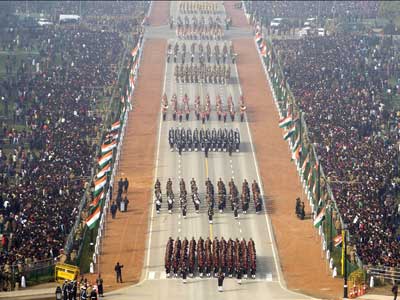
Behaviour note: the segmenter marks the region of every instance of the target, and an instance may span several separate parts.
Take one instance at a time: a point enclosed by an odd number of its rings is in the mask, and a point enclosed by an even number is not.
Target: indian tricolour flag
[[[262,36],[260,32],[257,32],[255,37],[255,41],[258,43],[261,42],[262,38]]]
[[[295,126],[292,126],[284,135],[283,137],[285,141],[286,140],[294,134],[295,130]]]
[[[101,210],[99,205],[96,210],[86,219],[86,225],[91,229],[93,229],[96,225],[98,221],[100,218]]]
[[[342,243],[342,235],[340,234],[338,235],[333,239],[334,241],[334,246],[337,247]]]
[[[298,161],[300,157],[300,147],[297,147],[296,150],[295,149],[292,153],[292,160]]]
[[[267,55],[267,48],[265,40],[264,40],[261,45],[260,47],[261,49],[261,55],[264,57],[268,56]]]
[[[287,126],[291,124],[292,122],[292,117],[293,116],[289,115],[285,118],[282,118],[279,122],[279,127],[282,128]]]
[[[103,176],[103,177],[99,179],[94,182],[94,191],[95,193],[98,192],[106,185],[107,181],[107,176]]]
[[[110,151],[117,146],[117,142],[115,140],[110,143],[104,144],[101,146],[101,150],[102,154],[106,153]]]
[[[102,156],[99,158],[98,159],[98,163],[101,168],[103,168],[104,167],[106,163],[112,159],[112,156],[113,154],[111,150],[110,152],[106,153]]]
[[[111,129],[112,131],[117,130],[119,129],[121,124],[120,125],[120,121],[116,121],[116,122],[112,124]]]
[[[139,46],[139,42],[133,50],[132,50],[131,54],[133,58],[134,60],[138,52]]]
[[[316,218],[315,218],[314,222],[314,226],[318,228],[322,223],[323,219],[324,221],[325,215],[325,206],[320,212]]]
[[[97,207],[100,201],[104,196],[104,191],[103,191],[97,195],[90,204],[90,207],[94,208]]]
[[[109,162],[97,173],[96,177],[99,178],[103,177],[105,174],[111,171],[111,163]]]
[[[113,139],[117,140],[119,136],[120,135],[116,132],[113,132],[108,135]]]
[[[305,171],[308,163],[309,161],[309,155],[307,155],[307,156],[303,163],[301,171],[302,171],[302,173],[303,175]]]
[[[295,141],[295,142],[293,146],[293,152],[294,152],[299,148],[300,144],[300,133]]]

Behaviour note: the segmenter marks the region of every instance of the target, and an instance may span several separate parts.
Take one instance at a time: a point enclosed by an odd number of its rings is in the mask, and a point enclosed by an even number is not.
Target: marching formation
[[[201,148],[207,155],[208,151],[229,152],[231,155],[233,151],[239,152],[240,144],[240,133],[238,129],[232,130],[234,129],[220,128],[218,130],[214,128],[210,130],[209,128],[206,129],[200,128],[200,130],[196,128],[192,131],[191,127],[187,129],[183,128],[170,128],[168,139],[171,151],[175,149],[181,154],[182,151],[197,151]]]
[[[188,274],[192,278],[196,273],[201,277],[206,276],[208,277],[217,276],[218,271],[230,277],[234,276],[240,281],[242,277],[246,278],[249,276],[256,279],[256,251],[254,241],[250,238],[248,242],[244,239],[233,239],[225,240],[222,236],[219,240],[216,236],[213,240],[208,237],[205,241],[201,236],[198,241],[193,238],[189,241],[185,238],[181,241],[179,237],[174,241],[170,236],[166,246],[165,257],[165,269],[167,277],[176,277],[180,276],[185,279]]]
[[[229,23],[226,18],[224,25],[222,16],[208,15],[212,11],[217,12],[218,3],[185,1],[178,4],[180,12],[186,14],[192,13],[202,15],[180,16],[170,20],[170,28],[173,29],[175,20],[177,40],[168,42],[167,51],[167,64],[176,64],[169,67],[174,77],[172,84],[178,86],[179,94],[173,93],[168,97],[166,92],[162,95],[161,102],[162,120],[179,122],[180,124],[170,125],[168,132],[168,143],[171,151],[176,151],[180,156],[184,152],[203,152],[207,159],[209,152],[225,152],[230,154],[240,152],[241,134],[238,126],[226,127],[226,122],[245,121],[246,106],[243,94],[237,97],[228,85],[232,84],[232,68],[237,60],[232,43],[228,41],[219,41],[224,35],[223,25],[229,30]],[[169,239],[166,246],[165,259],[165,270],[168,277],[181,277],[185,283],[187,276],[211,277],[222,276],[237,277],[239,284],[242,277],[256,277],[256,254],[254,240],[213,238],[212,230],[214,213],[231,215],[240,223],[238,214],[260,213],[263,209],[260,187],[256,181],[249,182],[245,179],[237,185],[233,176],[226,179],[220,178],[214,184],[209,177],[199,185],[194,178],[187,180],[179,176],[179,179],[165,177],[166,183],[157,179],[154,185],[154,198],[155,210],[158,215],[163,213],[170,214],[175,218],[174,213],[179,213],[178,218],[182,218],[179,224],[190,214],[198,220],[197,215],[207,220],[210,228],[210,237],[203,239]],[[187,84],[195,84],[194,98],[189,98],[187,89],[193,86]],[[203,126],[210,121],[220,121],[221,126]],[[180,126],[185,121],[195,122],[195,126]],[[182,38],[186,41],[177,41]],[[175,187],[173,181],[177,183]]]
[[[175,93],[171,98],[172,117],[175,122],[177,119],[180,123],[184,120],[189,121],[191,111],[190,100],[186,93],[183,97],[180,103]],[[228,115],[232,122],[235,121],[236,110],[232,96],[228,96],[226,105],[224,105],[222,97],[218,94],[216,97],[215,111],[217,115],[218,121],[226,122]],[[204,100],[204,104],[202,105],[200,96],[196,96],[194,104],[194,114],[197,121],[201,120],[202,124],[210,120],[211,111],[212,111],[211,99],[208,93]],[[169,106],[168,98],[166,94],[163,94],[161,101],[163,118],[164,122],[166,120]],[[244,115],[247,108],[244,99],[243,94],[240,97],[240,103],[238,111],[240,115],[241,122],[244,122]]]
[[[207,14],[209,15],[218,13],[218,8],[217,3],[209,1],[181,1],[179,5],[179,9],[182,14]]]
[[[209,221],[211,224],[213,220],[214,210],[215,206],[220,213],[224,213],[227,207],[231,209],[235,218],[238,218],[239,208],[244,215],[249,211],[251,199],[253,200],[255,212],[258,213],[262,210],[262,200],[260,190],[258,183],[254,180],[251,186],[251,193],[250,190],[249,184],[245,178],[242,184],[241,194],[239,196],[239,190],[232,178],[228,183],[228,189],[220,177],[217,183],[217,192],[214,191],[214,186],[209,178],[205,181],[205,188],[204,201],[206,205]],[[183,218],[186,218],[188,207],[188,193],[184,179],[182,178],[179,182],[179,209],[182,214]],[[200,213],[201,199],[198,187],[194,177],[190,182],[191,199],[196,213]],[[173,211],[175,202],[175,194],[173,190],[173,184],[171,179],[169,178],[166,184],[166,190],[167,208],[170,215]],[[157,179],[154,188],[154,195],[157,214],[159,214],[162,207],[163,197],[161,186],[161,182]]]
[[[216,42],[212,48],[209,42],[204,46],[202,42],[192,42],[190,45],[190,53],[188,49],[189,47],[185,41],[181,44],[177,42],[173,45],[169,42],[167,49],[167,62],[170,63],[172,56],[174,64],[179,62],[183,64],[186,63],[186,58],[190,59],[190,63],[199,63],[201,67],[206,63],[211,63],[212,61],[218,65],[221,63],[225,64],[229,62],[235,63],[236,55],[232,43],[228,44],[224,42],[221,50],[220,43]]]
[[[177,17],[176,22],[176,34],[179,39],[192,40],[222,40],[224,33],[222,21],[219,16],[215,17],[215,18],[210,15],[207,20],[202,16],[198,19],[196,15],[192,15],[191,21],[187,15],[183,19],[179,16]],[[173,26],[173,20],[170,21],[170,28],[174,27]]]

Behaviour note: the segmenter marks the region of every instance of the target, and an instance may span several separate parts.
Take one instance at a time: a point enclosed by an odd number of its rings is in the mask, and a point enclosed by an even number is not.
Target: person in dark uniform
[[[81,289],[81,291],[80,296],[81,300],[87,300],[88,298],[86,287],[87,286],[83,286]]]
[[[218,275],[218,290],[219,292],[223,292],[223,285],[224,279],[224,275],[221,270],[219,270]]]
[[[77,290],[78,288],[77,283],[74,279],[73,283],[72,292],[72,298],[69,300],[76,300],[77,296]]]
[[[185,201],[182,206],[182,215],[184,219],[186,218],[187,210],[187,205]]]
[[[90,294],[90,300],[97,300],[98,298],[97,299],[97,294],[96,289],[92,289],[92,290]]]
[[[206,139],[204,143],[205,147],[205,157],[207,158],[208,157],[209,147],[209,143],[207,139]]]
[[[121,283],[123,282],[122,279],[122,271],[123,265],[120,265],[118,261],[117,264],[116,264],[114,269],[116,273],[116,279],[117,283]]]
[[[238,284],[241,284],[242,272],[242,270],[240,266],[237,271],[237,280]]]
[[[126,194],[129,186],[129,182],[127,178],[126,177],[123,184],[124,186],[124,191]]]
[[[99,273],[97,280],[96,278],[96,283],[98,291],[98,295],[101,297],[103,297],[103,291],[104,293],[103,286],[103,279],[101,278],[101,274]]]
[[[123,192],[123,189],[124,183],[122,178],[120,178],[120,180],[118,182],[118,194]]]
[[[232,156],[233,146],[231,142],[229,142],[228,145],[229,156]]]
[[[393,300],[397,300],[398,292],[398,284],[399,283],[395,282],[392,288],[392,292],[394,296]]]
[[[183,283],[186,284],[187,280],[187,271],[185,267],[182,267],[181,273],[182,275]]]
[[[65,280],[62,286],[62,290],[63,298],[64,300],[68,300],[68,282],[69,281]]]
[[[210,225],[211,224],[213,223],[213,217],[214,211],[213,213],[213,208],[211,205],[208,210],[208,216]]]
[[[238,208],[236,204],[234,204],[234,218],[237,219],[238,217]]]
[[[182,144],[180,140],[177,142],[177,146],[179,155],[181,155],[182,151]]]
[[[155,203],[156,205],[156,211],[158,215],[160,212],[161,207],[161,203],[159,199],[160,198],[157,198]]]
[[[117,204],[116,206],[115,202],[113,202],[110,208],[111,213],[112,217],[112,219],[115,219],[116,214],[117,210]]]

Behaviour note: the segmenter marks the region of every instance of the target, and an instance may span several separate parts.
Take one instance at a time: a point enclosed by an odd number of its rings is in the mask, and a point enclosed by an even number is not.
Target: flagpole
[[[347,299],[348,297],[347,275],[347,270],[346,249],[347,245],[346,238],[346,224],[344,224],[344,227],[342,231],[342,245],[343,249],[342,250],[342,272],[344,279],[344,287],[343,291],[344,293],[343,298]]]

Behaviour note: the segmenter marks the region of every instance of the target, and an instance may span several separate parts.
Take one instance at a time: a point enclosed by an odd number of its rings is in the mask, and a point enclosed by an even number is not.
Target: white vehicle
[[[80,16],[78,15],[65,15],[61,14],[59,17],[60,24],[61,23],[79,23],[80,19]]]
[[[275,18],[271,21],[270,26],[270,27],[274,27],[276,28],[280,26],[283,20],[282,18]]]
[[[307,18],[306,21],[303,26],[306,27],[315,27],[316,25],[316,18]]]
[[[320,36],[325,36],[326,34],[325,29],[323,28],[317,28],[317,35]]]
[[[40,26],[44,26],[51,25],[54,24],[48,20],[44,18],[40,18],[38,22],[39,27]]]
[[[311,27],[303,27],[298,33],[300,37],[302,37],[306,36],[310,33]]]

